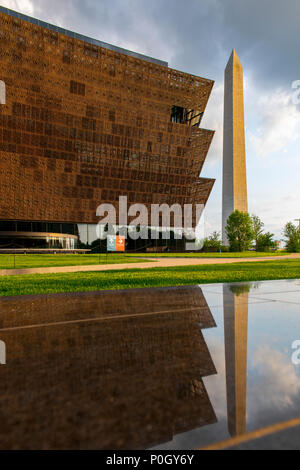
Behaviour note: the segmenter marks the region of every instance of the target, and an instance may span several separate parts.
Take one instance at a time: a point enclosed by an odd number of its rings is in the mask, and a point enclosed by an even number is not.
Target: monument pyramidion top
[[[242,70],[242,65],[238,56],[235,49],[233,48],[232,52],[229,59],[225,69],[225,71],[229,69],[234,67],[235,66],[240,67]]]

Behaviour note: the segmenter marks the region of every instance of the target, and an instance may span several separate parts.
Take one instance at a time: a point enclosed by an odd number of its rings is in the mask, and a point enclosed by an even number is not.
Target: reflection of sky
[[[250,304],[248,320],[248,378],[247,395],[248,403],[247,408],[249,416],[248,421],[248,427],[257,427],[258,424],[267,425],[282,419],[290,419],[300,415],[300,369],[292,364],[291,359],[292,352],[291,345],[294,340],[300,338],[300,303],[296,304],[280,302],[270,302],[262,304]],[[285,299],[289,300],[288,292]]]
[[[256,283],[256,288],[250,288],[248,314],[248,350],[247,381],[247,431],[300,416],[300,366],[294,366],[291,361],[292,350],[291,345],[295,339],[300,339],[300,283],[294,281]],[[219,422],[174,437],[173,441],[163,445],[159,448],[194,448],[230,437],[227,428],[227,409],[223,310],[222,302],[222,285],[202,286],[203,293],[218,327],[202,330],[206,342],[218,374],[203,378],[204,383],[211,402]],[[278,291],[283,293],[280,301],[271,301]],[[291,299],[295,301],[298,297],[299,303],[292,303]]]

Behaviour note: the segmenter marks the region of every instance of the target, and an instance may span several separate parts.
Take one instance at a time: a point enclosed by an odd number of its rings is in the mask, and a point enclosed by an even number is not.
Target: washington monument
[[[246,166],[245,145],[244,114],[243,83],[243,68],[234,48],[225,69],[224,80],[224,118],[223,151],[223,184],[222,207],[222,235],[223,243],[228,244],[228,242],[225,230],[227,219],[232,212],[236,210],[248,212],[247,195]]]

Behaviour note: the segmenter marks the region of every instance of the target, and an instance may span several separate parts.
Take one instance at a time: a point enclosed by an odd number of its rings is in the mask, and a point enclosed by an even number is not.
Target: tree
[[[271,249],[276,247],[276,244],[274,240],[273,241],[274,234],[273,234],[269,232],[265,232],[267,233],[262,233],[258,236],[256,244],[256,251],[268,251]]]
[[[296,252],[300,251],[300,232],[299,228],[295,226],[292,222],[288,222],[285,226],[283,234],[286,239],[286,247],[287,251],[292,252]]]
[[[249,283],[245,284],[236,283],[236,284],[229,285],[229,287],[230,291],[236,295],[237,297],[245,293],[249,293],[251,289],[252,285],[252,284]]]
[[[242,212],[236,209],[228,218],[226,228],[225,228],[230,247],[230,251],[236,251],[241,252],[249,249],[254,237],[252,222],[250,215],[246,212]]]
[[[258,241],[259,237],[263,234],[263,230],[264,224],[257,215],[252,215],[251,218],[254,236],[255,245],[255,249],[256,251],[260,251],[258,248]]]
[[[220,233],[215,231],[208,237],[204,239],[203,246],[202,250],[205,252],[218,252],[222,247],[222,242],[220,238]]]

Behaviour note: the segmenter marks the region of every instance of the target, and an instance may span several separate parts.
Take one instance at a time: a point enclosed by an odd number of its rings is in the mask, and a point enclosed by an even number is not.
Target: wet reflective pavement
[[[0,340],[6,344],[6,364],[0,365],[0,449],[194,449],[212,446],[218,448],[300,448],[300,373],[300,365],[292,364],[293,342],[300,339],[300,281],[292,280],[144,289],[87,293],[0,298]]]

